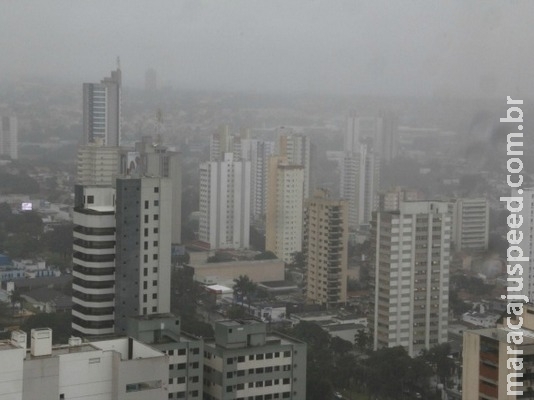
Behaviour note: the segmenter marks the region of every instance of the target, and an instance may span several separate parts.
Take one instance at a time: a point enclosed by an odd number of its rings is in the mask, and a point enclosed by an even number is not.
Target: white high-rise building
[[[269,161],[269,168],[266,217],[266,250],[271,251],[286,263],[291,262],[293,253],[302,251],[303,212],[304,168],[300,165],[291,164],[283,157],[271,157]]]
[[[367,144],[380,158],[382,162],[388,163],[397,156],[398,146],[398,122],[396,116],[389,112],[382,111],[377,117],[364,116],[359,116],[354,112],[350,113],[347,119],[347,125],[344,144],[345,151],[357,153],[361,144]]]
[[[18,127],[17,118],[14,116],[1,116],[0,121],[0,156],[7,156],[13,160],[18,159]]]
[[[109,146],[116,147],[120,145],[121,122],[121,70],[117,69],[116,71],[112,71],[110,77],[106,77],[99,83],[83,83],[83,131],[82,144],[97,143],[103,146]]]
[[[116,178],[120,171],[120,160],[121,148],[117,147],[104,147],[95,143],[91,143],[87,145],[83,145],[78,148],[77,161],[77,183],[83,185],[102,185],[109,186],[113,185]]]
[[[378,205],[378,194],[380,178],[380,163],[376,155],[365,145],[360,145],[358,153],[345,153],[343,160],[340,177],[340,197],[348,201],[348,212],[349,228],[355,229],[370,223],[372,212],[376,210]]]
[[[115,332],[125,334],[127,317],[166,313],[170,313],[171,248],[172,228],[171,224],[172,206],[172,183],[169,178],[151,177],[138,178],[125,176],[116,179],[116,249],[115,266],[116,270],[115,297]]]
[[[224,248],[249,248],[251,176],[251,161],[236,160],[233,153],[225,153],[222,160],[206,162],[200,165],[200,199],[199,209],[200,213],[199,230],[199,239],[210,244],[211,249]]]
[[[73,289],[72,326],[73,330],[82,336],[110,334],[114,332],[115,270],[115,190],[111,187],[85,186],[75,185],[75,201],[73,213]]]
[[[448,203],[431,201],[401,202],[397,211],[377,211],[372,222],[373,260],[375,268],[374,309],[371,325],[374,336],[374,348],[403,346],[411,356],[416,356],[423,350],[447,341],[448,320],[451,219],[448,208]]]
[[[292,131],[285,128],[280,128],[278,131],[278,142],[277,155],[286,158],[288,164],[303,166],[304,179],[303,186],[303,193],[304,199],[308,199],[310,192],[310,166],[311,150],[309,137],[302,135],[293,133]]]
[[[76,186],[75,191],[73,259],[73,309],[72,329],[82,336],[124,333],[126,328],[126,319],[130,317],[170,312],[171,223],[172,185],[168,178],[136,177],[119,177],[116,181],[116,188],[97,186]]]
[[[473,250],[484,251],[488,249],[489,231],[489,204],[487,199],[483,198],[461,198],[453,200],[450,206],[452,217],[452,240],[455,245],[457,250]]]

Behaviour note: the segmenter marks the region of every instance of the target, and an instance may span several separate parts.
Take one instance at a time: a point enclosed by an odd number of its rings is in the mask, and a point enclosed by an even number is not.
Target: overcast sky
[[[480,96],[525,95],[534,91],[534,23],[534,0],[490,0],[262,0],[184,0],[106,1],[0,0],[0,80],[32,76],[64,77],[71,82],[98,81],[116,66],[116,57],[120,55],[124,86],[142,86],[146,69],[152,67],[158,72],[158,82],[170,83],[176,87],[246,91],[303,91],[354,94],[422,95],[463,93]]]

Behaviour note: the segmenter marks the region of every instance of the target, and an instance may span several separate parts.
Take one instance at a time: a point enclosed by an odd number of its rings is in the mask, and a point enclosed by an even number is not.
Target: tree
[[[257,284],[252,281],[247,275],[241,275],[236,279],[234,279],[234,287],[233,285],[234,294],[239,296],[241,299],[241,305],[243,306],[245,298],[246,300],[250,311],[250,309],[252,296],[256,293],[257,289]]]
[[[52,338],[54,344],[63,344],[67,343],[69,338],[71,335],[71,314],[67,312],[65,313],[41,313],[30,316],[21,324],[21,329],[27,333],[29,340],[30,338],[31,329],[42,328],[51,328],[53,332]]]
[[[360,328],[355,335],[355,344],[357,349],[361,352],[365,352],[370,349],[371,343],[372,343],[372,339],[371,335],[365,332],[365,330],[361,329]]]
[[[306,259],[303,252],[295,252],[291,254],[291,258],[290,267],[298,269],[301,269],[305,268],[306,264]]]
[[[277,256],[271,251],[267,251],[263,252],[254,256],[254,260],[266,260],[277,259]]]
[[[14,290],[9,293],[9,297],[12,307],[12,315],[15,316],[15,309],[17,304],[19,304],[19,307],[22,308],[22,299],[21,295],[20,290],[15,288]]]

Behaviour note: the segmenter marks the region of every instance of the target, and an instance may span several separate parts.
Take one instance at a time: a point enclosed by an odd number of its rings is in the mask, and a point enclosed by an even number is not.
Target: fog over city
[[[310,92],[350,94],[411,95],[498,97],[511,89],[526,96],[534,87],[533,54],[530,50],[534,29],[530,19],[534,10],[534,2],[493,0],[445,1],[359,1],[348,0],[332,1],[303,0],[283,1],[128,1],[4,1],[0,5],[0,62],[1,80],[31,77],[46,77],[74,82],[94,79],[95,74],[105,74],[120,56],[125,86],[141,86],[146,68],[156,68],[161,83],[181,88],[257,92]]]

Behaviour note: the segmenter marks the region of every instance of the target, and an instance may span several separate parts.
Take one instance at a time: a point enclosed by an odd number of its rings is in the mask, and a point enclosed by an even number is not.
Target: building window
[[[159,220],[159,216],[160,215],[156,214],[154,216],[154,221],[158,221]]]
[[[155,294],[152,294],[152,299],[157,299],[157,293],[153,293]]]
[[[179,349],[178,351],[178,355],[186,355],[186,349]]]
[[[154,200],[154,206],[157,206],[155,207],[159,206],[159,200]]]
[[[154,193],[159,193],[159,187],[154,187]]]
[[[94,204],[94,197],[93,195],[89,195],[88,197],[87,195],[87,203],[90,204]]]
[[[149,208],[149,201],[145,201],[144,204],[144,208],[147,209]]]

